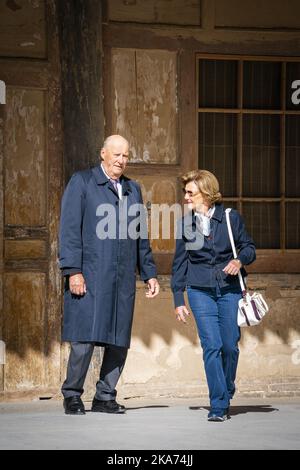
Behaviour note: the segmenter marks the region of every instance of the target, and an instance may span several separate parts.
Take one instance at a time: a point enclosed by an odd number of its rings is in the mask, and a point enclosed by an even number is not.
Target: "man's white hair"
[[[114,142],[119,140],[122,141],[128,145],[129,148],[129,144],[128,142],[125,138],[120,135],[112,135],[108,137],[107,137],[104,142],[102,148],[107,149],[111,146]]]

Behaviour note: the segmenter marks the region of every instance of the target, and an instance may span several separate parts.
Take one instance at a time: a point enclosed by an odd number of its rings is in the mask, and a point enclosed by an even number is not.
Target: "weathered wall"
[[[279,0],[239,2],[235,0],[136,0],[125,2],[121,0],[46,0],[7,0],[0,5],[0,77],[8,84],[8,102],[0,111],[0,209],[5,208],[0,218],[0,235],[3,241],[0,263],[0,278],[4,273],[3,308],[0,318],[0,334],[8,343],[7,365],[0,369],[0,391],[6,396],[18,396],[16,392],[60,396],[59,388],[65,374],[68,346],[60,346],[61,310],[61,284],[57,264],[57,233],[62,182],[74,171],[94,164],[105,133],[124,132],[136,149],[128,174],[141,182],[145,203],[172,203],[180,201],[178,180],[181,173],[197,166],[196,95],[195,53],[299,56],[300,2],[293,0],[284,4]],[[161,278],[162,291],[160,297],[149,302],[144,296],[144,285],[139,282],[131,350],[119,387],[121,397],[152,394],[197,395],[207,392],[198,340],[193,320],[186,326],[178,324],[174,318],[168,277]],[[251,274],[251,285],[264,291],[271,306],[271,312],[260,327],[243,332],[238,379],[239,391],[248,394],[299,394],[299,303],[300,275],[261,275]],[[174,245],[173,240],[152,240],[161,273],[169,273]],[[86,385],[86,397],[92,397],[102,353],[97,349]],[[279,273],[282,265],[287,273],[291,263],[296,273],[295,251],[280,265],[280,253],[270,259],[269,265],[274,272]],[[255,266],[261,269],[266,254],[261,254]],[[63,123],[64,151],[61,146]],[[62,87],[62,110],[59,104]],[[58,30],[60,34],[60,50],[58,46]]]

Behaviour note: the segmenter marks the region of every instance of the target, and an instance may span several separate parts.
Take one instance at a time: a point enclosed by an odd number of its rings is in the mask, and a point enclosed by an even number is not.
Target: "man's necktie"
[[[120,180],[111,179],[110,180],[112,183],[114,187],[114,188],[118,194],[118,188],[117,184],[119,181]]]
[[[120,180],[118,179],[114,180],[116,179],[110,179],[111,182],[120,200],[121,199],[122,199],[121,193],[119,192],[118,183],[120,183]]]

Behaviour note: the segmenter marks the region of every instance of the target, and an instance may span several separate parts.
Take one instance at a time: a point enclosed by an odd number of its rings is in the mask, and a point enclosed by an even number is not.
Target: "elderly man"
[[[156,270],[147,236],[140,236],[145,226],[145,217],[143,211],[137,212],[137,220],[133,220],[132,211],[136,204],[142,204],[142,197],[139,185],[123,175],[128,160],[129,144],[122,136],[112,135],[105,140],[101,153],[102,161],[100,165],[92,169],[74,173],[65,191],[62,202],[60,234],[60,266],[65,278],[63,340],[71,342],[71,348],[66,379],[62,386],[65,414],[85,415],[85,409],[81,398],[84,383],[95,345],[104,346],[104,352],[100,375],[92,405],[92,412],[124,413],[126,408],[116,402],[116,385],[123,369],[130,344],[136,286],[136,268],[138,268],[141,279],[148,283],[147,298],[154,298],[159,292]],[[124,223],[127,230],[132,222],[137,229],[135,236],[124,233]]]

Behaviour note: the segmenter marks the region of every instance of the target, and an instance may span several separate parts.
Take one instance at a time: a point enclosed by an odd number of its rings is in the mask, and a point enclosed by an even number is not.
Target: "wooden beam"
[[[30,88],[46,90],[48,86],[49,64],[44,60],[16,59],[12,60],[8,58],[0,58],[0,67],[1,79],[10,87],[20,87],[23,89]]]
[[[177,165],[167,164],[147,164],[146,166],[143,164],[128,164],[125,174],[130,173],[131,177],[150,174],[149,170],[153,171],[158,174],[162,177],[168,177],[177,176],[179,177],[182,173],[181,166]]]
[[[216,54],[215,58],[227,60],[242,59],[247,55],[247,60],[287,61],[294,60],[299,60],[299,32],[236,31],[203,29],[198,27],[182,27],[121,23],[110,23],[103,26],[103,44],[109,47],[145,48],[156,49],[183,50],[198,53],[203,57],[209,58],[210,54]],[[264,45],[264,56],[261,56],[262,44]]]
[[[12,272],[17,272],[15,273],[24,272],[37,272],[48,273],[49,269],[49,265],[48,260],[42,259],[22,259],[14,260],[5,260],[4,267],[5,273]],[[56,331],[56,336],[60,336],[58,331]],[[55,298],[55,302],[60,299]]]
[[[102,17],[101,2],[97,0],[65,0],[57,2],[60,34],[60,44],[62,68],[62,82],[64,141],[64,162],[65,180],[67,181],[74,171],[84,169],[97,164],[99,151],[103,142],[103,126],[104,120],[103,116],[102,89]]]
[[[267,254],[260,254],[259,249],[257,252],[257,258],[254,264],[246,268],[247,272],[252,273],[300,273],[300,253],[298,252],[288,253],[290,252],[280,253],[276,253],[272,250]]]
[[[180,142],[180,161],[182,172],[183,173],[190,170],[198,168],[198,132],[195,123],[197,123],[196,101],[198,96],[196,87],[199,85],[196,82],[197,71],[196,66],[195,53],[188,51],[181,51],[179,57],[179,105],[181,110],[180,115],[180,127],[181,131]]]
[[[9,225],[4,227],[4,235],[5,239],[40,239],[45,240],[48,236],[48,232],[46,227],[35,227],[17,226],[13,226]]]
[[[251,265],[245,267],[248,273],[287,273],[300,273],[300,253],[296,251],[292,253],[287,252],[281,253],[275,250],[271,250],[267,253],[257,249],[257,260]],[[158,267],[158,274],[170,275],[171,271],[174,254],[173,253],[167,254],[154,253],[154,259]]]

